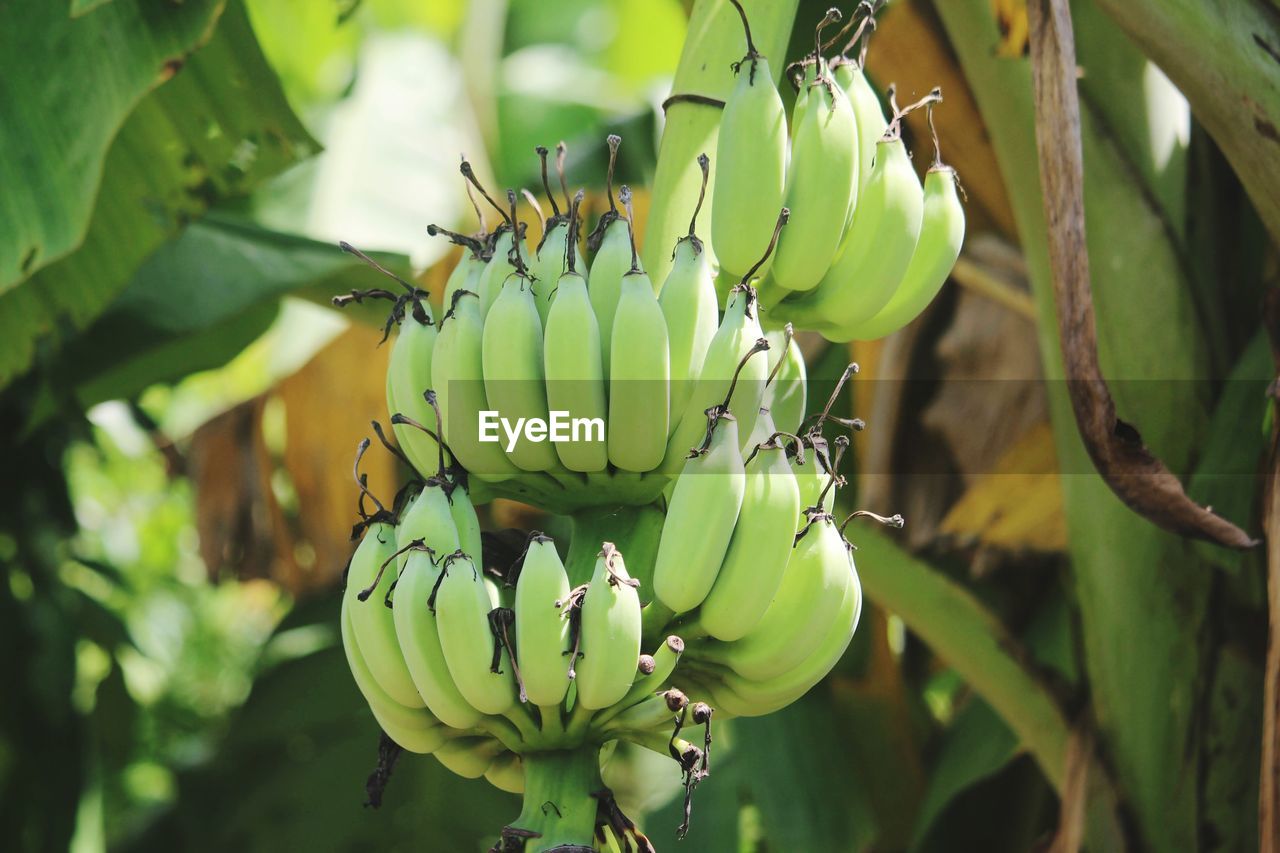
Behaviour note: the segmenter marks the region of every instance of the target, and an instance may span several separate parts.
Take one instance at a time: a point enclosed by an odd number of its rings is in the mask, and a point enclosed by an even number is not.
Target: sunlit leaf
[[[314,143],[286,105],[276,80],[260,55],[241,5],[234,1],[225,12],[213,40],[189,60],[173,81],[146,98],[132,114],[112,146],[89,232],[80,249],[0,296],[0,387],[31,365],[38,340],[52,348],[96,317],[127,284],[141,261],[219,198],[243,194],[267,177],[314,150]],[[124,5],[114,2],[86,20]]]
[[[71,251],[84,238],[110,144],[124,120],[145,93],[172,77],[196,47],[206,40],[226,0],[191,0],[185,3],[156,4],[145,0],[120,0],[95,8],[93,0],[51,2],[0,4],[0,99],[5,103],[5,119],[0,128],[0,161],[5,189],[0,198],[0,292]]]

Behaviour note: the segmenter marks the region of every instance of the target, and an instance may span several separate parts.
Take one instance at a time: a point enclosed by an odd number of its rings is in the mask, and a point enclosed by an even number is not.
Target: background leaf
[[[184,66],[171,83],[149,96],[132,114],[112,146],[89,232],[80,249],[0,296],[0,389],[31,364],[40,338],[53,347],[95,318],[126,285],[142,260],[218,199],[246,193],[262,180],[315,149],[315,144],[290,110],[275,79],[258,50],[241,4],[232,0],[213,39]],[[113,3],[94,15],[129,5]]]
[[[84,239],[107,152],[123,121],[145,93],[174,76],[194,49],[207,40],[226,0],[194,0],[178,4],[156,4],[141,0],[121,0],[97,8],[82,0],[68,7],[65,2],[7,3],[0,5],[0,99],[5,105],[5,121],[0,126],[0,164],[7,175],[5,192],[0,200],[0,293],[70,251]]]

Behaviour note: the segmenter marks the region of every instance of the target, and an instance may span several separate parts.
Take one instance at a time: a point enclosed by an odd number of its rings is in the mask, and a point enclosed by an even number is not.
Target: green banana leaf
[[[8,176],[0,213],[0,293],[71,251],[84,239],[108,150],[124,120],[146,93],[168,80],[196,48],[207,40],[225,5],[225,0],[192,0],[186,3],[157,5],[146,0],[124,0],[94,9],[94,2],[56,2],[14,3],[0,5],[0,98],[5,104],[5,121],[0,127],[0,162]]]
[[[265,179],[315,150],[317,146],[290,110],[276,79],[260,53],[239,0],[228,6],[211,41],[185,64],[172,81],[143,100],[112,144],[88,233],[79,249],[0,295],[0,389],[31,366],[38,347],[54,349],[100,314],[128,283],[143,260],[217,200],[247,193]],[[128,5],[114,2],[85,20]]]
[[[1092,471],[1061,383],[1054,385],[1050,404],[1062,472],[1073,570],[1084,638],[1084,660],[1092,697],[1092,711],[1110,753],[1121,793],[1133,811],[1141,842],[1154,849],[1187,849],[1198,844],[1197,808],[1200,755],[1186,746],[1194,741],[1207,662],[1201,632],[1206,629],[1213,575],[1186,543],[1155,528],[1122,505]],[[1205,434],[1212,389],[1206,379],[1205,340],[1178,253],[1149,199],[1150,191],[1113,136],[1086,111],[1082,117],[1088,235],[1101,360],[1108,378],[1148,380],[1119,383],[1114,390],[1121,417],[1139,426],[1149,447],[1181,472]],[[1063,376],[1049,267],[1034,134],[1030,68],[1026,59],[1000,59],[994,50],[1000,36],[989,4],[982,0],[936,3],[991,135],[1011,198],[1038,308],[1042,358],[1050,381]]]
[[[281,296],[295,294],[321,301],[355,288],[382,287],[390,283],[353,256],[333,245],[269,230],[233,215],[215,213],[194,224],[147,259],[124,291],[103,316],[64,349],[51,371],[51,382],[61,388],[73,388],[77,402],[84,408],[109,399],[131,398],[150,385],[176,380],[194,372],[221,366],[261,334],[274,318]],[[363,309],[378,326],[385,321],[390,303],[377,301],[352,307],[357,314]],[[408,264],[404,256],[377,254],[380,263],[406,272]]]

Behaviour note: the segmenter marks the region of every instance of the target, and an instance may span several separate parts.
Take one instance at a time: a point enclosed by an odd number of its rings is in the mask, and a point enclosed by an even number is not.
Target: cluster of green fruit
[[[516,191],[499,204],[463,160],[465,184],[503,217],[497,229],[466,236],[432,226],[464,249],[445,287],[438,323],[423,291],[397,278],[403,290],[355,293],[336,302],[378,296],[395,301],[387,329],[398,326],[387,376],[387,399],[398,448],[378,436],[419,475],[388,507],[374,499],[357,468],[363,536],[349,568],[341,628],[352,673],[382,729],[400,748],[436,755],[450,770],[526,794],[526,809],[504,834],[504,850],[609,842],[623,850],[649,843],[600,792],[600,751],[623,739],[674,757],[690,789],[708,770],[711,717],[770,713],[801,697],[837,663],[855,631],[863,600],[850,546],[832,512],[846,434],[827,443],[826,427],[862,428],[830,412],[851,365],[822,411],[806,419],[806,368],[791,324],[848,340],[850,328],[892,331],[924,307],[954,263],[963,226],[951,170],[935,165],[922,191],[900,140],[901,109],[887,122],[858,62],[822,60],[821,26],[814,54],[801,65],[792,141],[766,64],[749,43],[719,136],[717,182],[712,190],[714,254],[735,284],[718,292],[713,252],[697,235],[698,215],[708,194],[710,159],[699,156],[703,186],[666,278],[656,283],[640,267],[628,187],[612,187],[619,137],[609,137],[608,207],[586,240],[591,265],[580,264],[583,191],[569,194],[559,146],[560,198],[548,185],[548,149],[537,149],[550,211],[533,246],[517,216]],[[500,494],[573,519],[568,543],[532,533],[521,556],[507,565],[484,547],[474,506]],[[559,441],[485,441],[478,424],[491,412],[514,423],[551,422],[555,413],[602,426],[598,436]],[[678,737],[686,722],[708,726],[702,747]],[[851,43],[865,45],[869,6]]]
[[[447,768],[469,779],[483,776],[503,790],[524,792],[527,768],[543,756],[583,750],[591,756],[621,738],[676,758],[691,787],[706,771],[712,708],[727,716],[766,714],[800,698],[835,665],[851,640],[861,609],[861,592],[848,543],[831,515],[836,460],[828,458],[819,423],[804,439],[773,432],[743,459],[735,417],[723,403],[707,412],[705,440],[671,490],[665,514],[654,509],[627,534],[640,561],[634,578],[615,544],[589,537],[601,519],[582,518],[565,561],[550,537],[534,532],[517,562],[499,572],[486,561],[479,522],[463,476],[447,468],[441,448],[436,474],[411,484],[388,509],[369,493],[363,477],[359,544],[349,567],[341,617],[343,642],[354,678],[384,733],[406,751],[434,754]],[[567,806],[550,827],[547,816],[521,815],[514,828],[570,833]],[[709,726],[703,748],[677,736],[685,721]],[[761,408],[756,424],[771,423],[770,411]],[[594,830],[595,810],[580,818]],[[375,512],[364,512],[364,497],[374,500]]]
[[[719,403],[733,383],[732,409],[739,418],[744,447],[762,404],[780,413],[783,429],[797,430],[803,413],[805,376],[802,354],[784,329],[765,336],[748,276],[730,295],[721,319],[714,275],[693,214],[688,235],[677,241],[671,273],[655,285],[640,266],[631,219],[630,189],[621,187],[622,213],[613,194],[612,172],[621,138],[610,136],[609,207],[586,242],[593,250],[589,272],[579,271],[581,190],[572,199],[564,189],[565,214],[547,187],[553,215],[544,221],[539,245],[527,248],[511,190],[505,208],[492,199],[465,160],[461,172],[505,219],[494,232],[467,236],[431,227],[464,247],[463,257],[446,282],[443,301],[447,309],[437,324],[420,293],[408,286],[398,305],[400,325],[387,376],[387,392],[397,438],[418,470],[431,470],[436,453],[436,424],[442,424],[450,455],[483,489],[561,512],[610,503],[651,503],[683,468],[690,450],[706,430],[705,410]],[[569,422],[601,424],[597,441],[588,434],[564,441],[486,441],[477,426],[484,412],[498,412],[507,423],[548,423],[557,412]],[[545,186],[548,150],[540,148]],[[775,211],[774,234],[787,221]],[[702,156],[704,191],[709,160]]]
[[[798,90],[789,124],[766,59],[756,52],[741,4],[731,0],[742,16],[749,51],[737,66],[737,82],[725,105],[719,133],[713,205],[712,246],[723,271],[749,270],[769,240],[774,216],[783,204],[791,211],[791,222],[781,236],[771,264],[762,270],[761,299],[771,320],[816,330],[833,341],[870,340],[892,333],[918,316],[940,290],[960,254],[965,222],[954,171],[936,155],[922,187],[901,137],[901,119],[914,108],[930,108],[942,99],[938,90],[899,110],[890,92],[890,118],[864,74],[867,43],[874,28],[873,3],[864,2],[838,37],[823,42],[824,27],[841,19],[838,10],[831,10],[817,29],[814,51],[787,71]],[[852,28],[854,34],[841,53],[829,62],[822,53]]]

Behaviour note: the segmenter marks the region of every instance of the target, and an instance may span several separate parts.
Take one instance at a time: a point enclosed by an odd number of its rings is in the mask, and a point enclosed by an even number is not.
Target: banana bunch
[[[857,26],[843,53],[828,62],[823,31],[841,19],[833,10],[818,27],[812,55],[793,69],[799,93],[790,120],[737,1],[748,46],[723,114],[713,186],[710,156],[698,157],[703,184],[665,278],[652,279],[640,262],[630,188],[614,181],[621,138],[608,137],[607,207],[584,238],[584,191],[569,191],[563,142],[554,149],[559,190],[551,189],[551,149],[535,148],[549,216],[527,190],[490,194],[465,157],[459,167],[480,224],[475,234],[428,228],[462,248],[434,312],[425,292],[342,244],[396,282],[396,288],[353,292],[334,301],[390,300],[386,337],[395,331],[385,388],[395,443],[374,423],[376,436],[413,476],[390,503],[379,502],[360,473],[363,441],[355,463],[359,521],[342,604],[341,636],[353,677],[383,733],[404,750],[435,755],[450,771],[525,795],[525,808],[495,849],[653,849],[612,800],[600,778],[600,755],[622,739],[672,757],[684,779],[686,798],[708,773],[712,717],[766,714],[798,699],[837,665],[857,627],[863,596],[845,527],[859,516],[900,527],[901,519],[857,511],[838,524],[834,508],[842,456],[862,422],[833,415],[837,394],[857,370],[851,364],[821,411],[807,418],[806,364],[793,330],[810,328],[835,341],[888,334],[923,311],[951,270],[965,229],[954,172],[937,161],[921,186],[902,141],[902,117],[941,100],[937,92],[901,109],[890,90],[888,117],[863,73],[874,5],[865,1],[840,36]],[[515,561],[483,540],[476,507],[501,495],[571,518],[571,535],[559,542],[534,531]],[[715,209],[709,246],[698,233],[704,204]],[[540,222],[521,222],[516,200],[524,196]],[[707,728],[701,746],[681,737],[686,725]],[[490,232],[480,205],[499,217]]]
[[[408,751],[434,755],[449,769],[466,778],[484,777],[503,790],[521,792],[527,755],[601,745],[621,738],[656,747],[689,703],[670,694],[669,681],[685,647],[678,636],[663,637],[650,654],[642,653],[642,607],[638,581],[630,576],[622,554],[612,542],[599,543],[586,581],[572,586],[570,572],[551,538],[535,531],[516,565],[503,573],[486,566],[478,518],[463,478],[451,470],[439,449],[436,474],[410,484],[389,509],[373,495],[359,471],[360,459],[371,444],[366,438],[357,452],[356,477],[361,495],[356,535],[361,537],[348,567],[340,617],[343,646],[355,681],[380,727],[395,743]]]
[[[814,51],[786,71],[798,91],[788,124],[783,103],[773,84],[767,59],[756,51],[742,5],[732,0],[743,21],[748,51],[732,69],[737,81],[725,103],[718,140],[712,247],[725,274],[747,269],[768,242],[773,213],[784,204],[792,214],[759,290],[769,326],[792,325],[817,331],[834,342],[876,339],[899,329],[921,313],[944,284],[958,256],[964,236],[964,216],[956,173],[942,162],[934,132],[935,157],[922,187],[902,139],[901,120],[914,109],[927,108],[932,129],[934,106],[941,101],[940,89],[899,110],[891,91],[889,119],[865,75],[867,49],[878,3],[863,1],[840,34],[824,42],[822,31],[842,18],[833,8],[816,28]],[[852,29],[854,33],[842,52],[829,62],[823,53]]]
[[[336,298],[336,304],[376,297],[394,301],[386,332],[396,329],[387,378],[387,400],[397,441],[415,472],[426,475],[442,452],[448,464],[463,470],[482,501],[498,494],[564,513],[606,504],[646,505],[658,498],[682,469],[706,428],[705,411],[731,393],[742,445],[750,438],[771,369],[779,364],[762,329],[754,285],[772,253],[788,213],[773,211],[768,242],[729,297],[722,317],[710,254],[697,232],[698,215],[706,199],[710,159],[700,155],[703,189],[691,214],[689,230],[673,247],[673,266],[663,281],[654,282],[641,267],[634,231],[630,189],[623,184],[615,194],[613,177],[621,138],[609,136],[608,206],[585,241],[591,263],[584,256],[581,236],[583,191],[570,196],[564,175],[565,145],[556,147],[561,194],[553,193],[548,176],[548,148],[538,146],[543,187],[552,208],[536,245],[525,239],[530,230],[517,218],[517,191],[508,190],[503,204],[486,190],[465,158],[460,166],[468,192],[483,199],[502,219],[496,230],[464,235],[431,224],[428,231],[461,246],[464,253],[445,284],[440,316],[436,320],[424,293],[347,244],[342,246],[397,281],[402,291],[371,290]],[[790,382],[804,382],[790,354]]]

